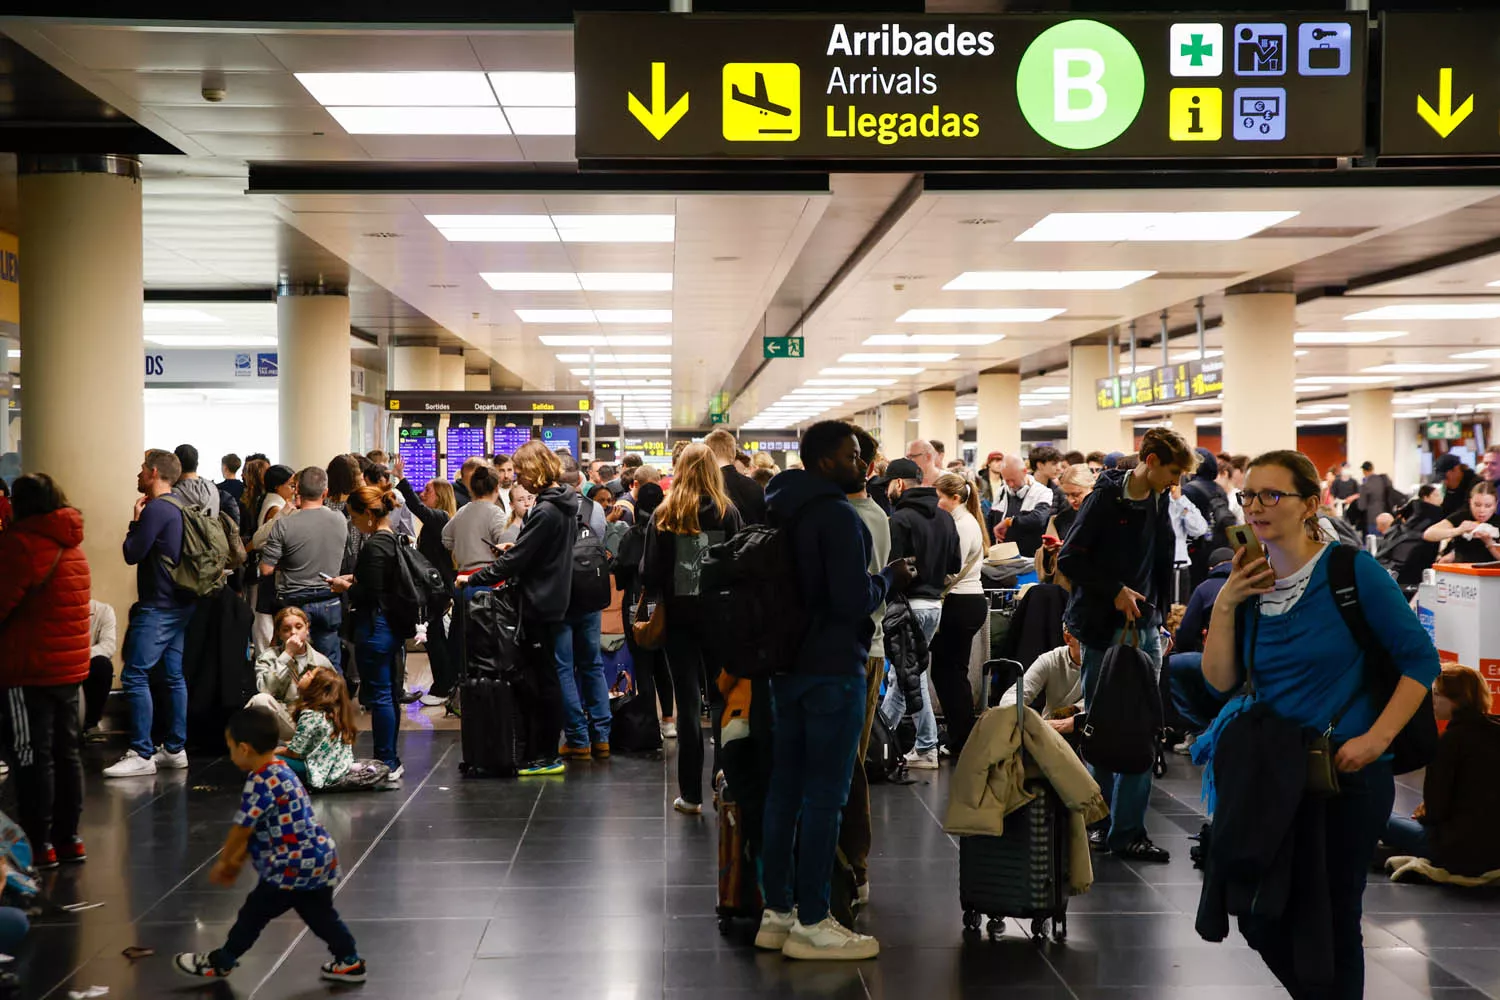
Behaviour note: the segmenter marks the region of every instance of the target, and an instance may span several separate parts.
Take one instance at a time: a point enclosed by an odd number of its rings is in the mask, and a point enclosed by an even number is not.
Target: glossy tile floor
[[[191,770],[105,784],[97,773],[112,751],[91,747],[85,829],[91,860],[47,877],[55,902],[103,902],[101,908],[40,920],[18,960],[26,997],[59,997],[95,985],[108,986],[112,1000],[189,995],[308,998],[345,993],[371,998],[598,998],[802,996],[861,998],[1005,997],[1020,1000],[1248,1000],[1285,995],[1242,944],[1206,945],[1192,930],[1199,880],[1188,861],[1188,834],[1197,830],[1197,780],[1179,759],[1155,795],[1150,830],[1175,855],[1169,866],[1139,866],[1103,859],[1093,892],[1072,902],[1068,943],[1034,946],[1013,921],[999,940],[964,939],[957,899],[957,850],[939,827],[947,773],[925,773],[917,785],[875,788],[876,832],[872,905],[861,920],[885,945],[879,960],[853,965],[797,964],[753,950],[748,922],[723,939],[715,922],[715,833],[712,815],[694,820],[672,813],[674,761],[623,758],[575,768],[565,777],[503,782],[460,780],[455,732],[408,731],[401,734],[407,777],[398,791],[317,798],[315,809],[338,841],[346,875],[336,899],[372,968],[363,987],[327,986],[316,978],[324,949],[291,915],[274,922],[228,983],[195,985],[172,972],[169,957],[179,950],[206,950],[220,943],[254,876],[248,869],[236,891],[214,888],[205,879],[236,803],[240,779],[227,761],[195,760]],[[1376,883],[1366,893],[1370,999],[1500,997],[1500,900],[1441,889]],[[120,954],[129,944],[154,948],[157,955],[132,964]],[[1416,797],[1406,788],[1399,803],[1410,808]]]

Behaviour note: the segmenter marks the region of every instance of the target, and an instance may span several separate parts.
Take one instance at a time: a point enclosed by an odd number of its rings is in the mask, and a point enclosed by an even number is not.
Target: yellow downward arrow
[[[670,109],[666,105],[665,63],[652,62],[652,73],[651,105],[648,109],[633,93],[628,93],[628,108],[632,115],[660,142],[689,110],[689,94],[685,93]]]
[[[1453,70],[1449,68],[1440,68],[1438,110],[1435,110],[1421,95],[1417,96],[1417,113],[1441,138],[1446,138],[1473,112],[1474,98],[1472,94],[1455,110],[1452,105],[1453,95]]]

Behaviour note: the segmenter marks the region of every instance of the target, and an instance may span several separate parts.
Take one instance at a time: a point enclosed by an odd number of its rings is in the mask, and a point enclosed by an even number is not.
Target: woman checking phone
[[[1330,587],[1327,556],[1332,547],[1322,539],[1316,521],[1320,487],[1314,465],[1298,451],[1274,451],[1251,461],[1240,497],[1248,524],[1264,547],[1264,558],[1254,558],[1249,547],[1238,548],[1231,574],[1218,598],[1203,655],[1203,676],[1218,692],[1232,692],[1244,683],[1240,664],[1252,663],[1255,698],[1281,716],[1321,733],[1338,718],[1332,737],[1341,791],[1326,801],[1326,868],[1332,925],[1334,988],[1323,996],[1354,999],[1363,996],[1364,966],[1361,931],[1362,892],[1375,849],[1390,813],[1395,788],[1387,748],[1420,706],[1439,669],[1436,651],[1393,579],[1365,552],[1355,555],[1355,576],[1361,613],[1404,675],[1389,701],[1378,705],[1368,692],[1365,657],[1344,623]],[[1240,925],[1255,932],[1252,944],[1293,996],[1311,995],[1310,984],[1300,983],[1293,957],[1294,920]],[[1308,889],[1299,880],[1287,909],[1297,906],[1296,895]]]

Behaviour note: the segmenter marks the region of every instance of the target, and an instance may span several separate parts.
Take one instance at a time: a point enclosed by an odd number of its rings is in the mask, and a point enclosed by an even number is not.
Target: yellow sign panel
[[[800,67],[791,63],[729,63],[723,67],[723,135],[726,140],[737,142],[789,142],[800,138]]]
[[[400,411],[400,404],[399,400],[393,398],[388,401],[388,408],[393,411]]]
[[[19,325],[20,316],[19,289],[18,239],[14,234],[0,232],[0,323]]]
[[[1219,88],[1173,88],[1169,96],[1169,138],[1173,141],[1216,141],[1222,138],[1222,123],[1223,119],[1222,92]]]

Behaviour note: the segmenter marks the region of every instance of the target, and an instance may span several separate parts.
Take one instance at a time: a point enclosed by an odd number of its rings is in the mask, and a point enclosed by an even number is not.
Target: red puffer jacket
[[[90,569],[80,546],[83,539],[82,513],[73,508],[62,508],[52,512],[18,520],[0,535],[0,687],[57,685],[80,682],[89,675],[91,634],[90,619]]]

